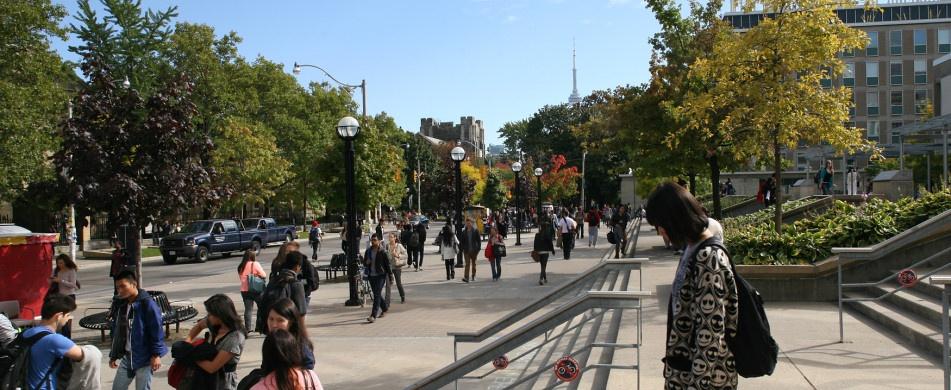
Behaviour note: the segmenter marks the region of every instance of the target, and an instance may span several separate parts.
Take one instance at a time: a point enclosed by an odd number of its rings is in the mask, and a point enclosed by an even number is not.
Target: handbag
[[[607,239],[610,244],[617,244],[617,237],[613,230],[607,233]]]
[[[494,260],[493,251],[493,246],[488,244],[485,248],[484,252],[484,256],[490,261]]]
[[[261,294],[264,292],[266,284],[264,279],[252,274],[247,275],[248,287],[248,292],[254,294]]]
[[[493,254],[497,257],[506,257],[507,254],[505,245],[500,243],[501,244],[496,244],[492,246],[493,250],[492,248]]]
[[[533,250],[531,253],[531,257],[534,262],[539,262],[540,260],[540,256],[538,252]]]

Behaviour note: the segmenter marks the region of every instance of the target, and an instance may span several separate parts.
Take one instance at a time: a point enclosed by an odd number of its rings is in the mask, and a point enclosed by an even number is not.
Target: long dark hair
[[[271,306],[270,310],[289,321],[288,331],[297,338],[299,344],[307,347],[312,350],[313,346],[307,334],[305,323],[296,306],[291,299],[286,297],[278,300]]]
[[[244,269],[248,262],[252,262],[256,261],[256,252],[252,249],[247,249],[244,254],[243,258],[237,269],[239,274],[242,273]]]
[[[64,266],[68,269],[75,270],[79,269],[77,265],[68,254],[63,253],[58,255],[57,254],[56,260],[63,260],[64,264]]]
[[[443,246],[451,246],[453,243],[453,239],[452,234],[453,234],[451,226],[447,223],[443,228],[441,234],[441,238]]]
[[[290,333],[282,329],[277,330],[269,333],[264,341],[262,348],[262,359],[271,364],[278,390],[292,390],[300,388],[297,382],[297,377],[293,371],[302,367],[303,361],[301,350],[296,338]]]
[[[689,242],[697,242],[708,225],[707,218],[699,202],[682,186],[671,182],[667,182],[657,187],[648,198],[646,210],[648,222],[653,226],[663,228],[666,232],[669,239],[677,246],[681,246]]]
[[[242,321],[237,312],[233,302],[230,298],[223,294],[216,294],[205,300],[204,305],[207,313],[216,317],[231,331],[240,331],[246,334]],[[215,327],[209,326],[215,334],[219,330]]]

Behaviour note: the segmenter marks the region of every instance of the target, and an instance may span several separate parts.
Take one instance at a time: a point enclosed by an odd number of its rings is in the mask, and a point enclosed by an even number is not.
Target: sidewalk
[[[476,283],[461,283],[462,269],[457,269],[456,281],[446,281],[444,268],[433,247],[427,247],[423,272],[405,271],[403,277],[407,298],[405,305],[395,301],[385,317],[372,324],[365,321],[370,309],[343,307],[348,292],[346,283],[323,283],[313,296],[307,321],[309,335],[315,346],[316,370],[327,389],[400,389],[452,362],[452,340],[446,332],[476,330],[548,292],[597,263],[608,245],[601,228],[600,249],[586,249],[586,238],[579,241],[570,261],[562,261],[560,250],[548,265],[550,285],[538,286],[538,265],[528,257],[532,234],[523,234],[521,247],[513,246],[514,236],[509,237],[509,257],[504,259],[502,281],[492,283],[488,262],[480,258]],[[770,378],[740,379],[740,389],[937,389],[941,384],[940,362],[929,362],[912,350],[850,315],[846,316],[846,343],[838,344],[836,305],[829,303],[792,303],[772,304],[766,302],[774,336],[782,349],[776,372]],[[661,359],[664,353],[667,296],[678,257],[664,248],[661,238],[648,226],[641,231],[637,256],[651,258],[644,274],[644,288],[656,294],[645,303],[641,380],[643,389],[663,388]],[[187,284],[171,284],[164,290],[175,297],[191,299],[202,312],[201,302],[213,293],[226,292],[242,312],[241,302],[233,276],[228,274],[190,280]],[[255,334],[247,342],[237,370],[241,376],[260,366],[262,337]],[[167,356],[153,383],[154,389],[167,389],[166,374],[171,358]],[[633,388],[627,372],[611,381],[611,388]],[[110,386],[115,373],[104,364],[102,377],[104,389]],[[476,347],[460,347],[460,356]],[[80,305],[88,305],[81,296]]]

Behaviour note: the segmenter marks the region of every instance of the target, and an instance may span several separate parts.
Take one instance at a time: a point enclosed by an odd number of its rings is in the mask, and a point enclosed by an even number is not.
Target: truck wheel
[[[176,256],[172,256],[164,255],[163,258],[164,263],[170,265],[174,264],[177,262],[177,258]]]
[[[252,243],[251,248],[255,255],[260,255],[262,247],[261,244],[260,240],[253,240]]]
[[[289,242],[293,241],[293,238],[291,234],[289,232],[285,237],[285,242],[289,243]]]
[[[209,249],[205,246],[201,245],[199,246],[198,246],[196,250],[195,257],[196,261],[200,263],[203,263],[207,261],[209,257]]]

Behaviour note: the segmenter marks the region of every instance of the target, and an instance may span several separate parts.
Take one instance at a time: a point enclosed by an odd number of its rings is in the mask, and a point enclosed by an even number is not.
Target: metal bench
[[[337,272],[346,272],[347,268],[347,259],[346,255],[342,253],[332,255],[329,265],[325,265],[316,267],[316,270],[325,272],[325,280],[331,280],[331,273],[333,274],[333,278],[337,278]]]
[[[147,291],[159,307],[162,314],[163,324],[165,327],[166,338],[170,332],[170,325],[175,324],[177,333],[180,328],[180,323],[191,319],[197,316],[198,312],[189,301],[181,301],[187,304],[175,305],[170,301],[165,293],[161,291]],[[111,315],[113,308],[117,306],[117,298],[114,298],[112,307],[108,308],[89,308],[84,312],[84,316],[79,322],[80,326],[87,329],[99,330],[101,334],[101,340],[106,341],[106,330],[110,330],[111,322]],[[85,315],[90,310],[107,310],[89,315]]]

